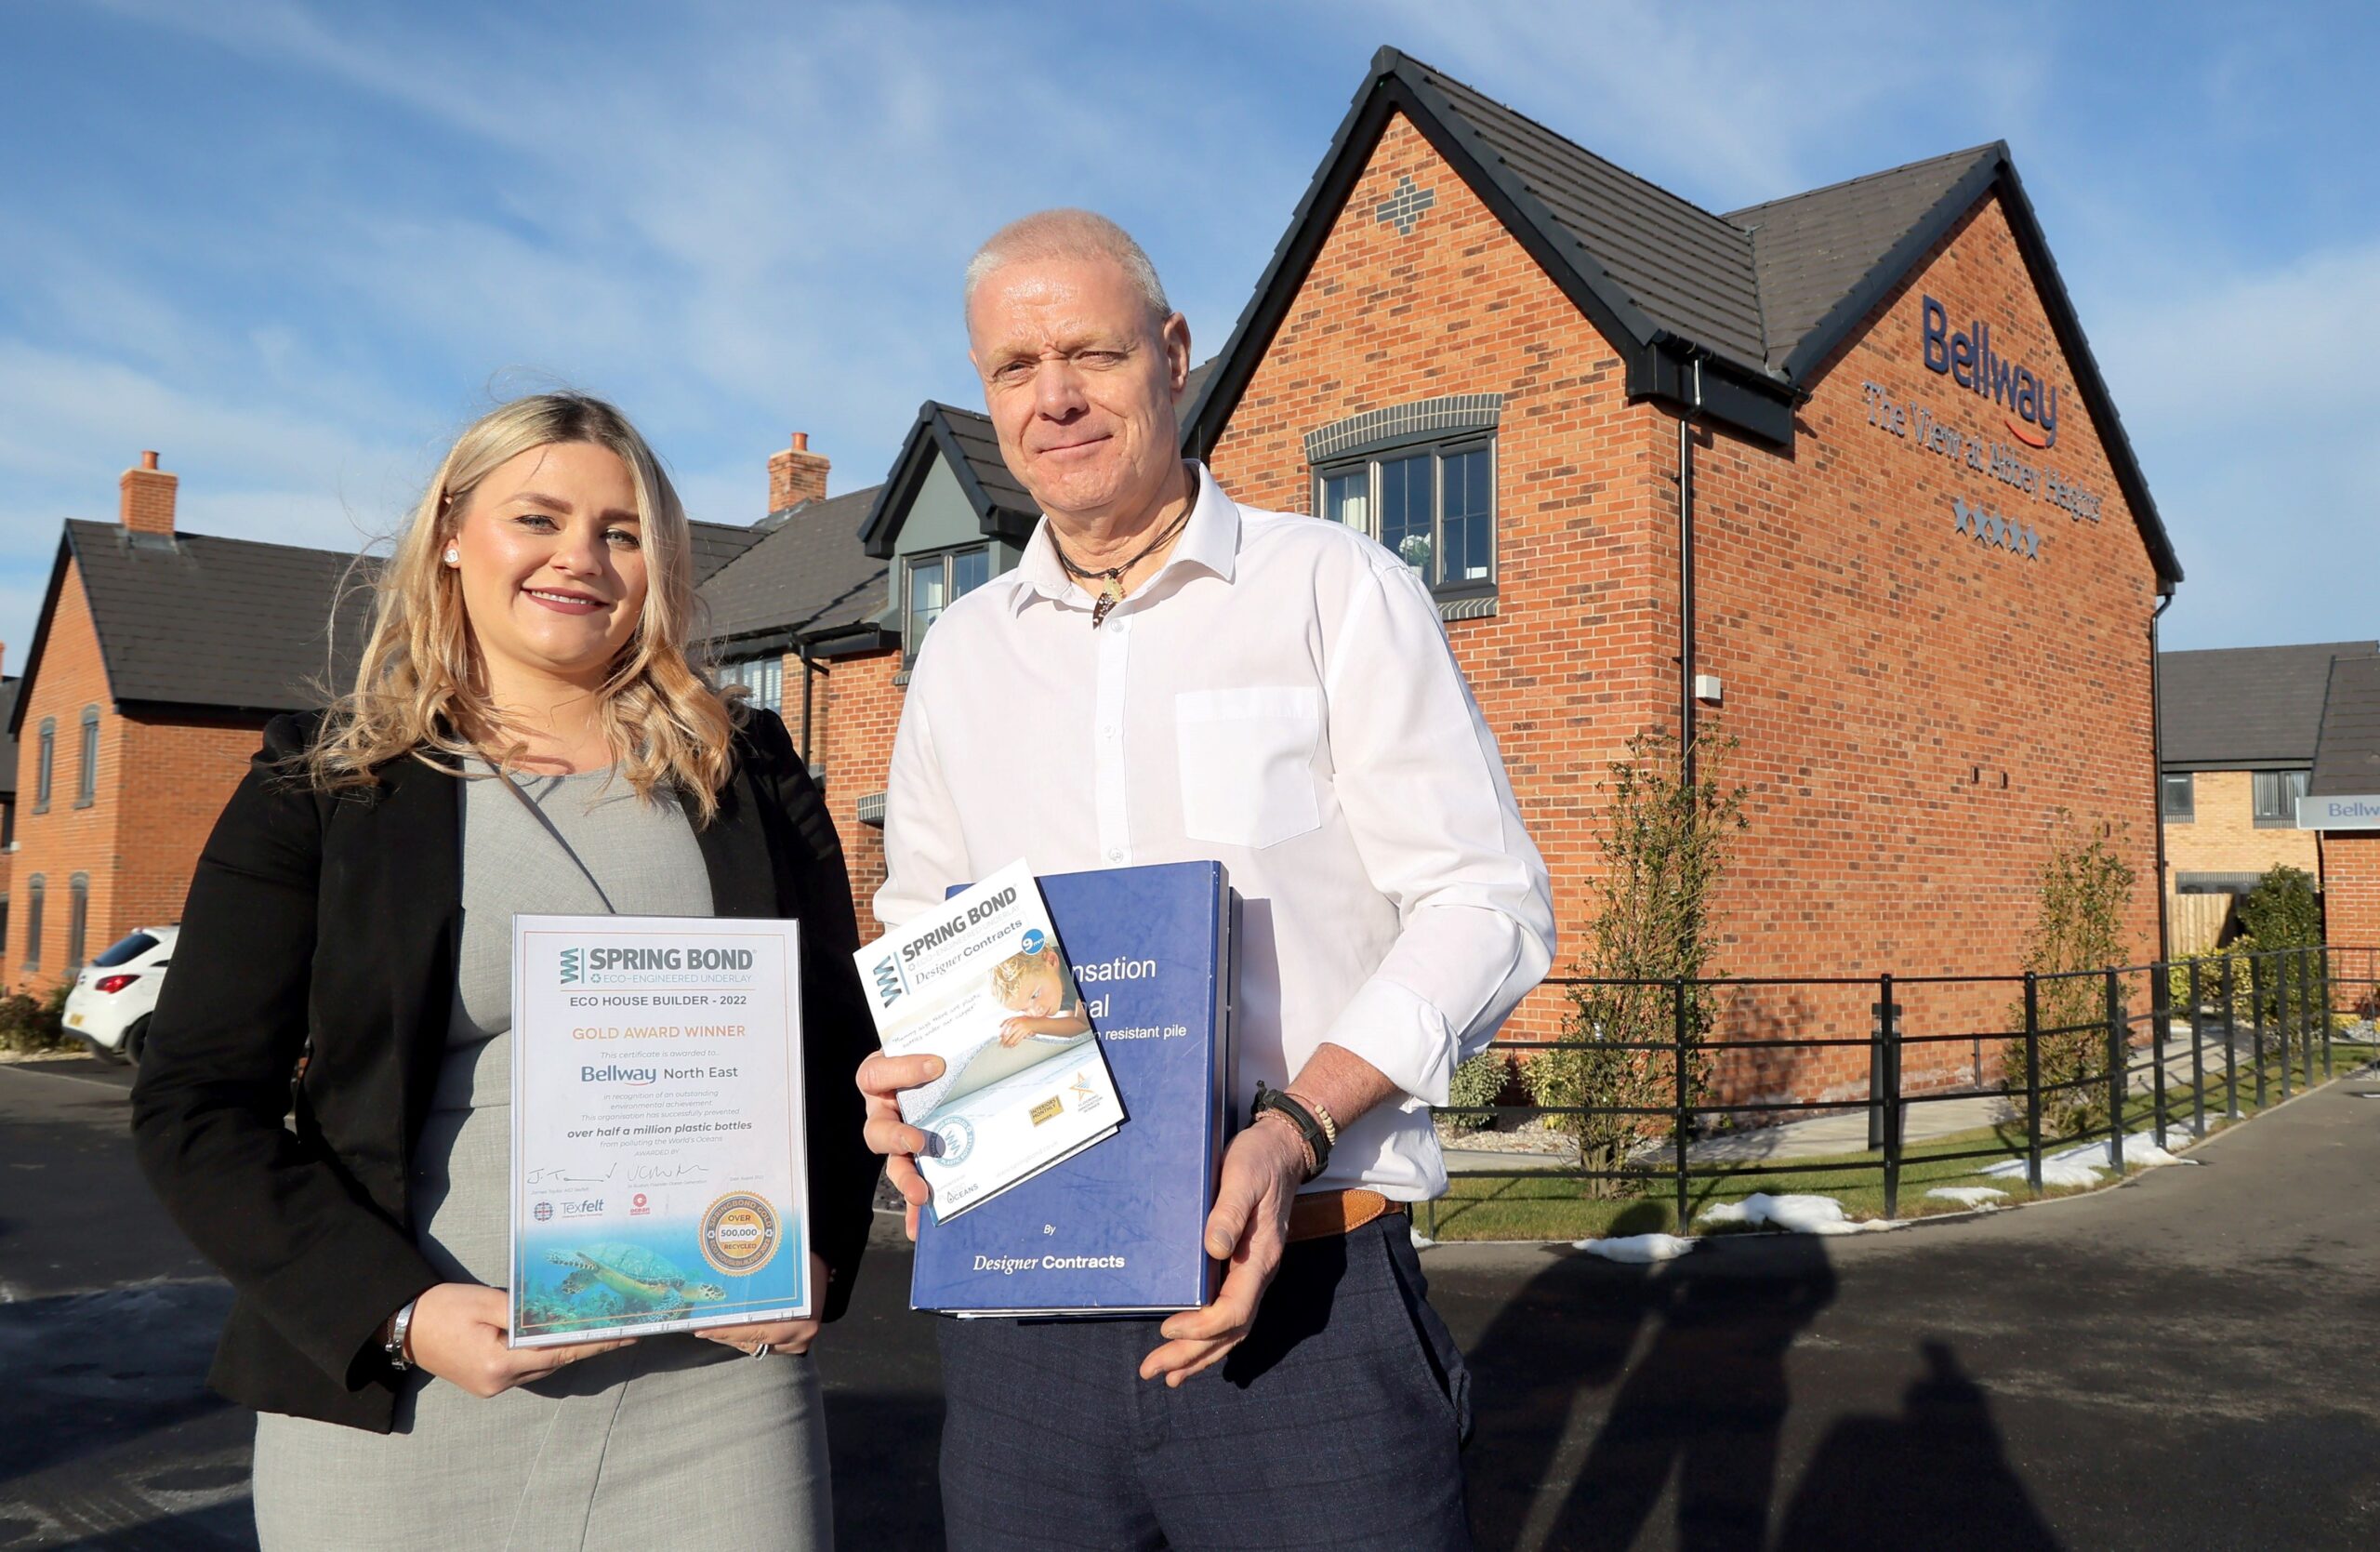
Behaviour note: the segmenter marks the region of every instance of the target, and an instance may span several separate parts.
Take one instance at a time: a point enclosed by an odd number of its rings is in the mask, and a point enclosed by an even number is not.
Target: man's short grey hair
[[[969,308],[979,286],[993,272],[1015,262],[1105,258],[1119,266],[1146,301],[1154,322],[1160,323],[1173,314],[1156,268],[1141,245],[1114,220],[1087,209],[1064,207],[1038,211],[1006,224],[983,244],[969,261],[964,273],[962,305]]]

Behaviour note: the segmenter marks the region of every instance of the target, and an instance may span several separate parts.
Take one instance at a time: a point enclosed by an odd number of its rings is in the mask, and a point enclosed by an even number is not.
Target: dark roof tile
[[[2308,793],[2315,796],[2380,794],[2380,656],[2342,656],[2332,661],[2318,747]]]
[[[1988,174],[2003,149],[1994,144],[1943,155],[1732,212],[1726,219],[1751,232],[1755,272],[1765,317],[1766,363],[1781,371],[1846,300],[1863,293],[1870,279],[1945,200],[1958,195],[1977,173]],[[1962,210],[1973,199],[1961,197]]]
[[[760,540],[767,529],[694,521],[690,524],[696,585],[698,589],[729,563]]]
[[[352,670],[369,614],[367,589],[375,568],[347,553],[188,533],[166,535],[134,534],[112,523],[69,521],[65,530],[95,624],[112,695],[116,700],[263,711],[300,710],[322,703],[321,683],[340,683]],[[338,611],[336,651],[331,633],[333,599],[349,579],[358,590]]]
[[[865,621],[883,606],[886,566],[864,552],[857,536],[858,524],[874,502],[879,487],[872,486],[792,508],[778,524],[715,574],[701,590],[709,614],[709,632],[723,653],[734,655],[735,640],[795,631],[812,633]]]
[[[2159,654],[2161,760],[2169,767],[2206,769],[2304,768],[2312,765],[2322,726],[2324,699],[2334,658],[2366,658],[2380,651],[2380,643],[2366,641],[2166,652]]]

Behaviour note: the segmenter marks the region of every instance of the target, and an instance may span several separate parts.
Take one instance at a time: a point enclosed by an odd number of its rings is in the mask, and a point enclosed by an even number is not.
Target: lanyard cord
[[[498,766],[495,771],[495,778],[507,789],[569,859],[593,889],[606,914],[619,914],[599,880],[538,804],[522,792],[510,775]]]

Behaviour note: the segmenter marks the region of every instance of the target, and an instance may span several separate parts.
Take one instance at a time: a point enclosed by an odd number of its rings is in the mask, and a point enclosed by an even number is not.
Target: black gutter
[[[1681,652],[1680,657],[1680,745],[1683,784],[1690,803],[1697,777],[1695,533],[1694,529],[1693,433],[1699,417],[1701,361],[1698,355],[1692,362],[1693,404],[1678,418],[1679,553]]]

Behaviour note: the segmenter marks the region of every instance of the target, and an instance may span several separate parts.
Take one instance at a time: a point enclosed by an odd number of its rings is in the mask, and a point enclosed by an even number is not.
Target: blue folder
[[[1118,1088],[1126,1118],[1116,1134],[946,1223],[920,1222],[913,1272],[912,1308],[962,1315],[1119,1315],[1169,1312],[1199,1307],[1212,1297],[1219,1268],[1204,1253],[1203,1235],[1228,1129],[1231,895],[1220,863],[1197,862],[1045,876],[1038,882]]]

